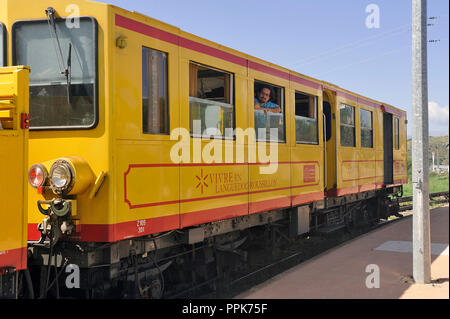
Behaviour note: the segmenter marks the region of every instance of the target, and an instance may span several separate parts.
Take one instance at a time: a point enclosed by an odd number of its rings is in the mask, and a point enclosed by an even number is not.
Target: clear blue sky
[[[411,0],[278,0],[274,1],[260,0],[228,0],[224,1],[208,0],[96,0],[115,5],[131,11],[137,11],[180,28],[185,31],[304,74],[333,83],[347,89],[406,110],[408,114],[408,137],[412,133],[411,87]],[[430,128],[430,135],[448,135],[449,93],[449,0],[428,0],[428,17],[436,16],[440,18],[428,21],[435,24],[428,29],[428,39],[441,41],[428,44],[428,61]],[[366,19],[371,14],[366,12],[366,7],[370,4],[376,4],[380,10],[380,28],[366,28]]]

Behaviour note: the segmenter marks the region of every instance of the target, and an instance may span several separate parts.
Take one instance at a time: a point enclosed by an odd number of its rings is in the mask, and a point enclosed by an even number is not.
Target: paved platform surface
[[[415,284],[412,278],[413,263],[412,258],[412,216],[408,217],[364,235],[313,258],[235,297],[237,299],[247,298],[252,299],[378,299],[449,299],[449,258],[448,254],[449,232],[449,206],[431,209],[430,220],[432,250],[431,257],[431,266],[432,284]],[[377,266],[379,271],[379,281],[376,278]],[[366,283],[370,286],[375,286],[369,289]],[[378,282],[380,288],[375,288]]]

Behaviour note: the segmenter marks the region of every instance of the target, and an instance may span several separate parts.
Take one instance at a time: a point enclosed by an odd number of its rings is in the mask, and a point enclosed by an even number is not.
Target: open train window
[[[160,51],[144,47],[143,48],[142,74],[143,96],[143,133],[150,134],[169,134],[169,121],[168,98],[168,54]]]
[[[340,104],[340,132],[341,146],[345,146],[354,147],[356,146],[355,137],[355,110],[352,106],[345,104]]]
[[[87,129],[95,127],[98,121],[98,47],[97,43],[98,27],[96,20],[91,17],[80,17],[76,26],[71,23],[71,19],[55,18],[53,23],[46,19],[15,22],[12,27],[13,65],[26,65],[31,67],[29,108],[30,114],[30,128],[36,130],[63,129]]]
[[[234,76],[232,73],[193,62],[190,62],[189,81],[190,128],[190,132],[193,137],[202,137],[210,138],[211,136],[218,137],[233,138],[234,126]]]
[[[399,133],[399,119],[398,117],[394,117],[394,123],[393,121],[394,127],[394,149],[398,150],[399,148],[400,150]]]
[[[7,37],[6,33],[6,29],[5,25],[0,22],[0,67],[5,66],[6,66],[7,62],[7,58],[6,53],[7,52],[6,47],[6,41]]]
[[[373,129],[372,112],[362,109],[360,109],[360,115],[361,137],[361,147],[369,148],[373,148]]]
[[[306,93],[295,92],[295,118],[296,140],[297,143],[312,144],[318,144],[318,131],[317,108],[317,97],[312,95],[304,94]]]
[[[254,111],[255,131],[257,138],[257,140],[262,141],[285,142],[285,132],[284,109],[284,88],[260,81],[254,81]]]

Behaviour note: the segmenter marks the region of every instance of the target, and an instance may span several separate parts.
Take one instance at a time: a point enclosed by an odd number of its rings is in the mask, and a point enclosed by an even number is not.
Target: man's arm
[[[273,108],[267,109],[271,112],[276,113],[281,113],[281,107],[276,107],[278,108]]]
[[[268,108],[264,108],[262,107],[262,103],[255,101],[254,108],[256,110],[263,110],[265,114],[267,114],[269,110]]]
[[[254,108],[258,110],[262,110],[264,108],[260,107],[263,105],[259,102],[256,102],[255,100],[254,107]]]
[[[270,112],[275,113],[280,113],[281,111],[281,107],[277,104],[272,102],[268,102],[270,107],[268,109]]]

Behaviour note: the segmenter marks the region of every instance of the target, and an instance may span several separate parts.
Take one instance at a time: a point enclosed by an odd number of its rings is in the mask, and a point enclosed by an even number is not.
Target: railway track
[[[449,191],[444,191],[446,192],[440,192],[429,194],[430,204],[430,205],[444,203],[449,202]],[[400,211],[405,211],[413,209],[412,204],[413,196],[408,196],[410,197],[405,197],[399,198],[398,202],[401,203],[400,207]]]
[[[279,240],[284,240],[286,245],[283,249],[276,248],[270,252],[272,259],[268,262],[245,270],[240,273],[228,274],[223,274],[172,296],[168,296],[168,298],[198,298],[211,299],[222,298],[227,299],[232,298],[238,294],[255,286],[288,269],[323,253],[330,249],[355,239],[367,233],[403,219],[411,217],[412,213],[407,211],[412,209],[412,197],[399,198],[400,210],[402,213],[397,216],[393,216],[387,220],[381,220],[379,223],[356,230],[342,229],[333,233],[325,234],[316,232],[294,242],[280,235]],[[445,203],[449,201],[449,191],[430,194],[430,205]],[[205,286],[212,287],[210,292],[205,292]],[[267,250],[259,254],[267,254]]]

